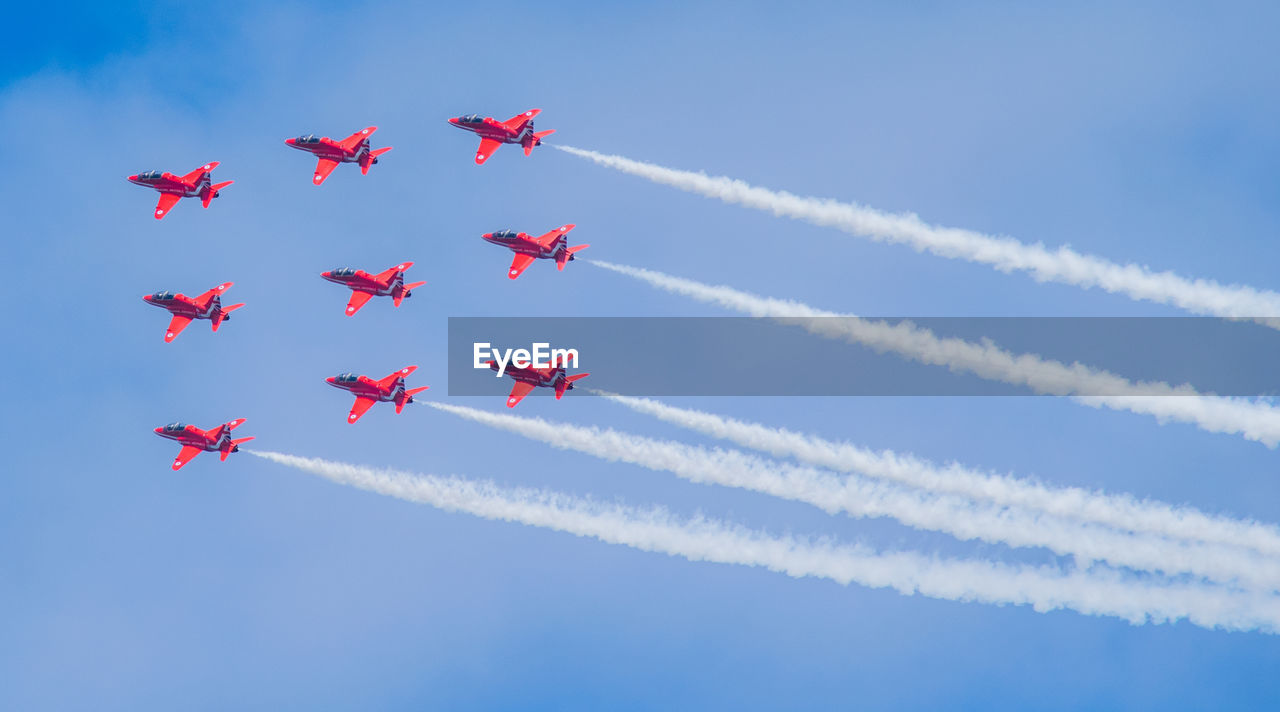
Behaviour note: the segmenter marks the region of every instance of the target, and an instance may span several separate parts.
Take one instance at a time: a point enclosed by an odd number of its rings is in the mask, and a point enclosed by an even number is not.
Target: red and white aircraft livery
[[[226,423],[208,431],[178,422],[154,429],[155,433],[165,438],[177,441],[183,445],[172,465],[173,470],[179,470],[188,462],[201,452],[220,452],[220,460],[225,461],[230,454],[238,451],[240,444],[254,439],[254,437],[231,439],[231,431],[244,423],[245,419],[241,418]]]
[[[354,268],[341,268],[321,273],[323,279],[349,287],[353,292],[346,309],[346,315],[352,316],[374,296],[391,296],[395,307],[400,306],[402,299],[412,296],[412,290],[426,284],[426,281],[404,284],[404,273],[414,262],[404,262],[375,275]]]
[[[356,401],[348,417],[348,423],[354,423],[376,402],[395,402],[396,412],[400,413],[406,404],[414,402],[414,395],[428,389],[427,386],[406,390],[404,378],[417,369],[416,365],[406,367],[387,376],[379,381],[362,375],[358,376],[351,373],[345,373],[325,379],[332,386],[350,391],[356,395]]]
[[[215,184],[211,184],[211,171],[220,164],[215,161],[206,164],[180,177],[167,172],[151,171],[130,176],[127,179],[134,184],[154,189],[161,193],[154,215],[156,219],[162,219],[180,199],[186,197],[199,197],[204,207],[208,208],[211,201],[220,195],[220,190],[232,184],[233,180]]]
[[[575,259],[574,254],[590,246],[586,244],[568,247],[565,235],[576,226],[572,224],[567,224],[536,238],[526,233],[506,230],[483,234],[481,238],[490,243],[506,247],[516,253],[515,257],[508,273],[510,279],[516,279],[537,259],[555,259],[558,270],[563,270],[566,263]]]
[[[367,175],[370,166],[379,162],[377,157],[393,149],[389,147],[371,150],[369,137],[377,130],[377,126],[370,126],[344,139],[336,141],[328,137],[318,137],[309,135],[286,139],[285,143],[294,148],[312,153],[319,159],[313,179],[313,185],[321,185],[339,163],[358,163],[362,173]]]
[[[476,114],[448,119],[450,123],[459,128],[478,134],[482,139],[475,158],[476,165],[483,164],[503,144],[521,144],[527,157],[533,148],[541,143],[543,138],[555,132],[550,130],[535,133],[533,119],[540,113],[541,109],[532,109],[500,123],[491,117],[482,118]]]
[[[141,297],[149,304],[163,308],[171,312],[173,316],[164,337],[166,343],[171,342],[186,328],[193,319],[206,319],[211,320],[212,331],[217,332],[221,323],[230,319],[230,312],[243,307],[243,303],[223,307],[220,301],[221,294],[233,285],[232,281],[217,286],[194,298],[165,291]]]
[[[536,387],[545,387],[554,388],[556,400],[561,399],[565,392],[574,388],[573,382],[586,378],[590,373],[582,373],[567,377],[564,366],[552,366],[541,368],[530,366],[522,368],[511,363],[505,368],[505,373],[516,381],[506,403],[511,409]],[[498,371],[500,367],[496,361],[491,360],[486,363],[491,370]]]

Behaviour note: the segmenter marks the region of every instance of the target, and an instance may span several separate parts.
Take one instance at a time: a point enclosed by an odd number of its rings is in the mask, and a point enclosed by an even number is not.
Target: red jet
[[[346,315],[352,316],[374,296],[391,296],[395,307],[400,306],[402,300],[411,296],[413,289],[425,285],[425,281],[404,285],[404,273],[414,262],[404,262],[375,275],[352,268],[342,268],[320,273],[323,279],[349,287],[353,292],[346,309]]]
[[[556,131],[550,130],[535,133],[533,119],[540,113],[541,109],[532,109],[500,123],[491,117],[482,118],[476,114],[448,119],[450,123],[459,128],[478,134],[482,139],[475,159],[476,164],[483,164],[503,144],[519,144],[523,146],[525,155],[529,155],[534,147],[541,144],[541,140]]]
[[[536,387],[549,387],[555,389],[555,399],[560,400],[565,392],[574,388],[573,382],[586,378],[590,373],[582,373],[567,377],[564,366],[551,366],[543,368],[526,367],[522,368],[509,363],[504,373],[516,381],[506,403],[511,409]],[[496,361],[491,360],[486,363],[492,371],[498,372],[499,367]]]
[[[319,159],[312,184],[321,185],[339,163],[358,163],[363,174],[367,175],[370,166],[379,162],[377,157],[393,149],[389,147],[371,150],[369,137],[377,130],[377,126],[370,126],[339,141],[324,137],[318,138],[313,135],[309,135],[286,139],[285,143],[294,148],[312,153]]]
[[[356,401],[348,417],[348,423],[354,423],[376,402],[395,402],[396,412],[400,413],[406,404],[414,402],[414,395],[428,389],[427,386],[406,390],[404,378],[417,369],[416,365],[406,367],[389,375],[381,380],[374,380],[366,376],[347,373],[327,378],[326,382],[335,387],[350,391],[356,395]]]
[[[217,332],[222,322],[230,319],[230,312],[243,307],[243,303],[226,306],[221,306],[220,295],[233,285],[232,281],[217,286],[194,298],[166,291],[144,296],[144,301],[154,306],[162,307],[171,312],[173,316],[164,338],[165,343],[171,342],[186,328],[193,319],[211,319],[212,331]]]
[[[208,163],[181,177],[166,172],[152,171],[129,176],[128,180],[134,184],[154,189],[161,193],[154,215],[157,220],[163,218],[180,199],[186,197],[199,197],[204,207],[208,208],[212,199],[218,197],[221,189],[233,184],[233,180],[215,184],[211,184],[211,171],[220,164],[216,161]]]
[[[490,243],[506,247],[516,253],[515,257],[508,273],[510,279],[516,279],[537,259],[555,259],[558,270],[563,270],[566,263],[575,259],[574,254],[590,246],[585,244],[567,248],[566,236],[576,225],[567,224],[536,238],[526,233],[507,230],[484,234],[481,238]]]
[[[174,471],[179,470],[188,462],[201,452],[221,452],[220,459],[225,462],[230,453],[238,452],[240,444],[254,439],[254,437],[231,439],[231,431],[244,423],[245,419],[241,418],[226,423],[208,431],[178,422],[155,428],[154,432],[162,437],[180,442],[183,447],[171,466]]]

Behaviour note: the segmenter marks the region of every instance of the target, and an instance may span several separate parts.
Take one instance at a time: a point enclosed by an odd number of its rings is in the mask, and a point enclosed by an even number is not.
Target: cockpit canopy
[[[163,429],[168,432],[179,432],[183,431],[187,428],[186,424],[176,421],[164,426]]]
[[[154,171],[150,171],[139,173],[137,176],[139,180],[148,181],[153,181],[161,179],[161,172],[153,170]]]
[[[358,381],[358,376],[350,372],[346,372],[339,375],[335,378],[339,382],[350,383]]]
[[[304,136],[299,136],[295,141],[296,143],[303,144],[316,144],[320,142],[319,138],[313,134],[309,134]]]
[[[483,123],[483,118],[476,114],[467,115],[459,118],[460,123]]]
[[[340,268],[332,270],[331,273],[332,276],[339,276],[343,277],[354,276],[356,271],[354,268],[345,267],[347,268]]]
[[[496,231],[490,234],[493,238],[504,239],[512,239],[517,237],[517,232],[507,229],[505,230]]]
[[[170,301],[176,298],[175,297],[174,293],[167,291],[161,291],[152,295],[152,298],[158,301]]]

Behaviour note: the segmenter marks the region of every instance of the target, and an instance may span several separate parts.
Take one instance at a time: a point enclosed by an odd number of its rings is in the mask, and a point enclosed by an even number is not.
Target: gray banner
[[[448,329],[449,395],[506,395],[513,381],[474,367],[476,344],[489,343],[491,348],[531,350],[537,342],[552,348],[576,349],[581,363],[567,372],[592,374],[577,386],[636,396],[785,395],[1177,395],[1195,392],[1242,396],[1268,396],[1280,393],[1280,331],[1252,322],[1192,317],[1150,318],[692,318],[451,318]],[[552,390],[539,388],[530,395],[549,395]]]

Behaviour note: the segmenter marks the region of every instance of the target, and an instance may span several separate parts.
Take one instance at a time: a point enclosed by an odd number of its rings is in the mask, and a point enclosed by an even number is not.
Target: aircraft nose
[[[153,429],[156,434],[160,434],[162,432],[162,428],[160,427],[157,427]]]
[[[322,272],[320,276],[323,278],[328,279],[332,276],[330,271],[324,271],[326,272]]]
[[[284,140],[287,145],[293,146],[296,142],[296,139],[294,138],[289,138]]]
[[[136,174],[128,176],[128,180],[136,182],[138,178],[138,174]]]
[[[459,117],[455,117],[453,118],[448,119],[449,123],[454,124],[455,124],[459,123]]]

